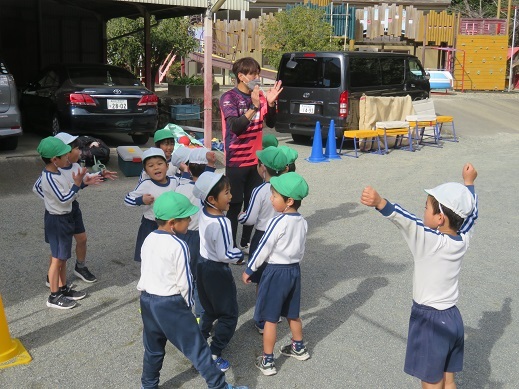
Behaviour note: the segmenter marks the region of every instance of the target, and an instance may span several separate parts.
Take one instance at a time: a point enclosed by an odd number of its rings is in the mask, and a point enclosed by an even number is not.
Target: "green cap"
[[[190,200],[185,195],[170,191],[162,194],[154,201],[153,209],[156,219],[165,220],[186,218],[198,212],[199,208],[192,204]]]
[[[287,158],[287,164],[289,164],[293,163],[297,160],[298,156],[298,152],[294,149],[285,145],[281,145],[283,146],[279,146],[279,149],[283,151]]]
[[[171,130],[167,129],[158,129],[154,134],[154,142],[156,143],[161,141],[165,139],[173,139],[175,138]]]
[[[68,153],[71,151],[71,146],[66,144],[60,139],[55,137],[49,136],[49,137],[42,139],[37,147],[37,151],[42,157],[47,158],[59,157]]]
[[[277,147],[278,145],[278,140],[274,135],[270,134],[265,134],[267,135],[263,135],[262,140],[262,145],[263,149],[268,148],[266,147],[272,146]]]
[[[308,195],[309,191],[308,185],[302,176],[297,173],[293,172],[283,174],[278,177],[272,177],[270,181],[271,186],[279,193],[284,196],[289,197],[295,200],[301,200]]]
[[[287,159],[284,153],[278,148],[273,146],[270,146],[262,150],[255,151],[258,158],[265,166],[278,172],[282,171],[286,168],[287,164]]]

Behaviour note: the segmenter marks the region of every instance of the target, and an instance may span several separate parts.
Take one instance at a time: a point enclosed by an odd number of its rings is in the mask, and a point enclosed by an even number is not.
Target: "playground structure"
[[[305,5],[314,8],[321,8],[325,10],[326,18],[333,26],[333,36],[344,40],[344,48],[351,50],[363,50],[409,52],[418,56],[427,69],[449,71],[453,78],[453,88],[457,90],[502,90],[506,89],[508,40],[506,19],[473,19],[461,18],[459,14],[450,14],[445,11],[440,12],[419,10],[413,6],[408,6],[383,4],[362,8],[350,7],[343,3],[336,4],[332,2],[322,6],[327,1],[315,1]],[[263,14],[257,19],[229,20],[216,20],[213,26],[213,48],[212,52],[213,68],[222,69],[220,74],[215,71],[215,79],[224,84],[232,83],[231,64],[239,57],[252,56],[262,64],[262,38],[257,32],[263,20],[273,17],[273,14]],[[262,69],[261,77],[274,81],[277,71],[267,66]],[[200,52],[190,54],[189,59],[203,64],[204,48],[201,44]]]

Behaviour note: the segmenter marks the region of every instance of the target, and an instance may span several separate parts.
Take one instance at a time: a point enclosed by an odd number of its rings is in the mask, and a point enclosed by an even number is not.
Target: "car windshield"
[[[130,73],[123,69],[98,67],[94,68],[88,67],[75,67],[68,69],[69,77],[73,84],[90,85],[122,86],[140,86],[141,84],[139,80]]]

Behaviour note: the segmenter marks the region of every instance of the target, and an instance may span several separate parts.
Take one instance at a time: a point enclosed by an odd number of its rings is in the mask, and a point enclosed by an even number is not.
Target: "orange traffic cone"
[[[32,359],[32,358],[18,339],[11,339],[2,301],[1,296],[0,297],[0,368],[4,368],[16,365],[29,363]]]

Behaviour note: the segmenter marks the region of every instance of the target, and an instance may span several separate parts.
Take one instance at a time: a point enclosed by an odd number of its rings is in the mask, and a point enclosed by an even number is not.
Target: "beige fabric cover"
[[[359,129],[374,129],[377,122],[386,121],[405,121],[406,117],[415,113],[411,97],[408,95],[406,96],[380,97],[378,96],[362,96],[359,105]],[[361,150],[369,150],[372,143],[370,139],[369,141],[360,142]],[[392,147],[395,140],[393,136],[390,141],[388,138],[388,147]]]

